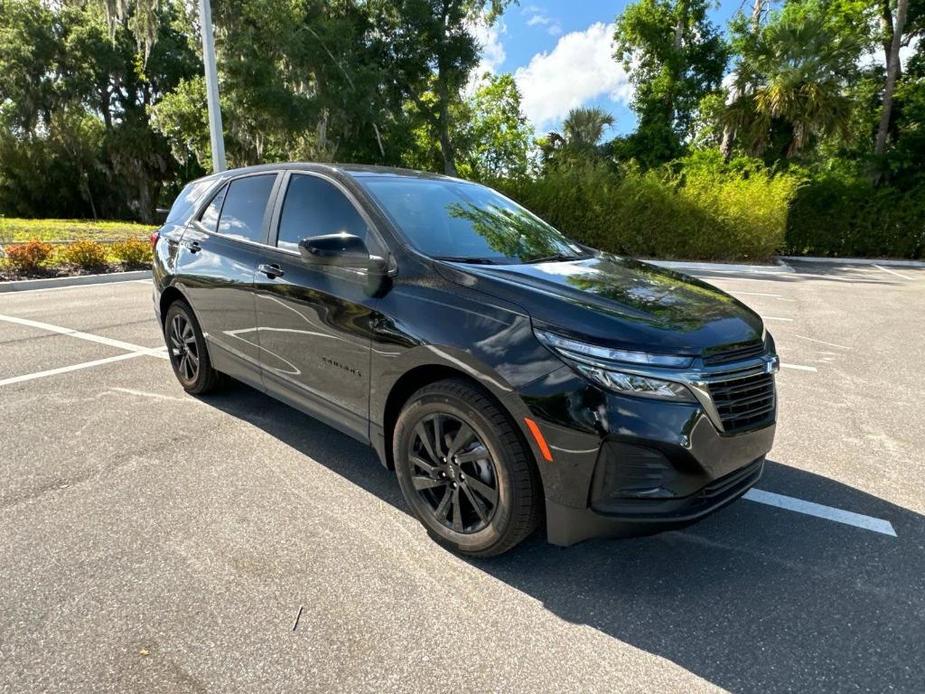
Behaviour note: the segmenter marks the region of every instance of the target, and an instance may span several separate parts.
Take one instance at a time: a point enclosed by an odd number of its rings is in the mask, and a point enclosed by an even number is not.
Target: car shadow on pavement
[[[887,520],[894,526],[896,537],[742,500],[687,529],[645,538],[589,541],[565,549],[546,544],[541,531],[504,556],[487,560],[469,560],[472,565],[534,598],[563,620],[592,627],[618,640],[671,661],[719,687],[739,691],[824,690],[924,690],[925,679],[925,517],[838,482],[776,462],[769,462],[759,488]],[[247,387],[236,384],[204,402],[255,425],[377,497],[408,513],[393,473],[382,468],[371,449]]]

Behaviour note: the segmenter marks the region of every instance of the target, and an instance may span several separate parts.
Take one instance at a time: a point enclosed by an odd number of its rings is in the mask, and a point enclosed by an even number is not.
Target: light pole
[[[226,163],[218,87],[211,14],[210,0],[199,0],[199,4],[203,49],[203,57],[207,94],[210,136],[213,165],[213,172],[221,172],[227,168]]]

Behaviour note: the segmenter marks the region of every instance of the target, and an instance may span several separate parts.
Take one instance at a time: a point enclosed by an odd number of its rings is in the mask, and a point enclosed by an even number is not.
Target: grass
[[[157,227],[137,223],[118,221],[71,220],[55,219],[29,219],[0,217],[0,244],[27,242],[33,240],[52,242],[59,242],[81,240],[94,240],[106,243],[134,238],[147,238]]]

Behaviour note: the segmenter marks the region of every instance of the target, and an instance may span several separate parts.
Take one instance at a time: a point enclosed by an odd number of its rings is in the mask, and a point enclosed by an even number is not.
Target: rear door
[[[254,290],[254,274],[262,256],[261,245],[267,242],[271,207],[269,203],[275,191],[278,176],[276,172],[247,175],[233,179],[218,190],[198,218],[191,223],[182,238],[178,274],[208,343],[213,364],[219,370],[252,383],[259,382],[258,350]]]
[[[370,232],[371,224],[341,185],[321,175],[293,172],[286,175],[278,197],[276,221],[255,279],[257,294],[256,308],[263,379],[266,389],[342,430],[364,439],[368,437],[370,341],[370,318],[375,300],[365,295],[366,277],[364,270],[305,264],[298,250],[298,242],[304,238],[345,231],[365,239],[373,252],[382,253],[382,245]]]

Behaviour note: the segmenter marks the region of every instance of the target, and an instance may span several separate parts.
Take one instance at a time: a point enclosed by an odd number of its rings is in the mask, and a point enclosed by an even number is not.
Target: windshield
[[[389,215],[414,248],[431,257],[448,260],[501,264],[529,263],[544,260],[569,260],[587,256],[581,249],[554,228],[511,200],[484,186],[460,181],[420,179],[396,176],[363,176],[360,180]]]

